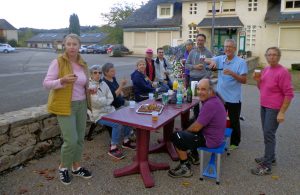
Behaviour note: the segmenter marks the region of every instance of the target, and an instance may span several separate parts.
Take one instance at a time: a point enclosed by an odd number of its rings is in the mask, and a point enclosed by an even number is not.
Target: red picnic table
[[[135,113],[138,106],[142,104],[157,103],[153,100],[146,100],[141,102],[134,108],[125,107],[118,110],[110,114],[103,116],[102,119],[105,120],[136,128],[137,146],[136,152],[136,156],[133,160],[132,164],[119,169],[114,170],[114,177],[119,177],[139,173],[141,174],[145,187],[149,188],[154,186],[154,180],[151,175],[151,171],[160,170],[164,170],[169,169],[169,163],[158,163],[150,161],[148,158],[150,135],[150,131],[155,131],[164,126],[164,136],[158,145],[153,147],[150,151],[153,152],[168,152],[172,159],[178,159],[175,149],[170,140],[170,137],[173,131],[174,125],[174,121],[177,116],[181,114],[185,120],[189,113],[189,109],[197,104],[198,100],[195,100],[191,103],[184,103],[181,108],[176,108],[176,105],[166,105],[162,112],[159,116],[157,121],[153,121],[151,115],[141,114]]]

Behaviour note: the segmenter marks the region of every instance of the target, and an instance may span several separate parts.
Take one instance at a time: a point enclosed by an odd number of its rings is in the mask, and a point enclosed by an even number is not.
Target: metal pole
[[[215,0],[212,0],[212,24],[211,39],[211,51],[213,55],[215,54],[214,49],[214,34],[215,18],[216,11],[215,8]]]

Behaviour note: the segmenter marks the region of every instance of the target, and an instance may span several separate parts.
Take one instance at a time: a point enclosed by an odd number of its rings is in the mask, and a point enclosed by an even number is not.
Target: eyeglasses
[[[230,49],[235,47],[233,46],[224,46],[224,48],[230,48]]]
[[[157,53],[162,53],[163,54],[165,52],[159,52]]]
[[[103,73],[99,71],[95,71],[95,72],[92,73],[94,74],[101,74]]]
[[[280,55],[277,54],[266,54],[267,57],[278,56]]]

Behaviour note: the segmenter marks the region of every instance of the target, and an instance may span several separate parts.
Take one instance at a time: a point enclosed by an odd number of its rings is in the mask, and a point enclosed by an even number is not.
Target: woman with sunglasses
[[[91,95],[92,107],[93,112],[89,114],[92,121],[99,124],[111,127],[112,129],[112,135],[110,148],[108,154],[113,157],[119,160],[124,158],[125,156],[122,151],[118,147],[119,142],[121,135],[121,131],[124,131],[124,137],[122,145],[122,148],[126,148],[130,149],[135,150],[136,147],[134,143],[129,139],[131,131],[130,127],[125,126],[115,123],[101,119],[101,117],[107,114],[111,113],[115,111],[114,105],[111,105],[114,100],[114,98],[110,89],[106,82],[102,81],[101,77],[102,73],[100,65],[93,65],[90,69],[91,78],[90,81],[90,86],[96,85],[96,91]]]

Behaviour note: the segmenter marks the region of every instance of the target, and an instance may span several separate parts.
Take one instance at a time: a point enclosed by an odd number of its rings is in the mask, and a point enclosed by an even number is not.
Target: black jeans
[[[237,103],[235,103],[225,102],[225,107],[227,112],[228,110],[228,115],[230,120],[230,124],[233,131],[232,130],[231,140],[230,144],[238,146],[241,140],[241,135],[240,122],[239,117],[240,119],[241,107],[241,102]]]

